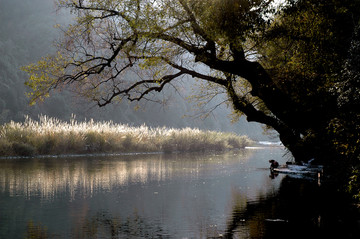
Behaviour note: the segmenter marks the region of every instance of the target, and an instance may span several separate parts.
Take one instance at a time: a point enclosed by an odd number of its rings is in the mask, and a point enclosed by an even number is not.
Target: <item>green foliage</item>
[[[354,199],[359,203],[360,203],[360,173],[359,169],[354,169],[350,177],[350,180],[348,186],[348,191],[352,196],[353,194]]]
[[[332,0],[330,1],[289,1],[293,3],[279,16],[265,35],[267,40],[264,49],[264,62],[273,74],[273,78],[278,86],[297,103],[296,114],[294,114],[293,123],[303,136],[302,143],[315,152],[314,154],[318,161],[329,166],[329,170],[344,189],[348,183],[350,193],[358,197],[359,191],[358,170],[351,171],[359,166],[360,141],[359,80],[360,71],[359,66],[359,56],[360,50],[359,43],[360,1],[347,0],[343,1]]]
[[[332,0],[327,2],[319,1],[297,1],[285,9],[282,14],[277,17],[265,34],[265,39],[262,39],[264,45],[262,54],[264,58],[263,63],[271,71],[273,80],[276,81],[278,87],[280,88],[294,100],[302,103],[298,106],[312,110],[322,110],[312,103],[316,101],[321,105],[329,106],[332,95],[329,94],[329,90],[337,80],[348,54],[350,43],[354,29],[354,25],[359,19],[359,1],[340,1]]]
[[[358,138],[360,134],[359,121],[359,104],[356,100],[359,86],[357,82],[358,66],[358,35],[357,30],[360,18],[360,1],[347,0],[343,1],[334,0],[328,1],[287,1],[290,3],[275,18],[271,25],[258,40],[259,52],[262,57],[261,61],[271,74],[272,79],[276,85],[288,98],[288,102],[292,102],[292,108],[284,110],[285,115],[280,117],[301,136],[298,145],[305,145],[307,150],[322,163],[331,165],[338,160],[347,161],[350,167],[359,153],[359,143]],[[354,96],[349,104],[350,95]]]
[[[26,81],[26,85],[34,91],[28,93],[28,97],[31,99],[30,104],[34,104],[36,100],[37,101],[43,101],[45,97],[49,96],[48,90],[56,83],[56,76],[59,76],[64,73],[64,69],[61,65],[66,65],[70,62],[63,62],[63,58],[59,52],[55,57],[46,57],[42,59],[36,64],[31,64],[25,67],[22,67],[22,70],[30,74],[30,79]],[[48,69],[45,71],[40,71],[40,69]]]

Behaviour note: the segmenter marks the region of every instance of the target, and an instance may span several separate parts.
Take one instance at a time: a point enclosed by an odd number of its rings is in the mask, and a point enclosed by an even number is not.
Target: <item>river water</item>
[[[360,238],[360,228],[358,211],[348,208],[336,194],[331,194],[314,179],[300,179],[282,175],[274,176],[270,174],[268,159],[274,159],[284,164],[287,159],[281,147],[249,148],[242,151],[229,152],[217,154],[172,154],[128,155],[105,157],[89,157],[22,159],[0,159],[0,238],[328,238]]]

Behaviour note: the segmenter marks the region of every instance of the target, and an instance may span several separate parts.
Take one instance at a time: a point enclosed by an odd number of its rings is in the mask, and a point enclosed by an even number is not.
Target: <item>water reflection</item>
[[[26,234],[26,239],[34,239],[32,238],[40,239],[44,239],[49,238],[49,236],[46,228],[44,227],[40,224],[34,224],[34,222],[30,220],[27,225]]]
[[[160,238],[170,238],[170,234],[163,229],[159,223],[153,223],[143,218],[142,216],[135,213],[124,219],[120,218],[113,218],[111,214],[99,213],[94,216],[83,221],[83,224],[74,229],[72,233],[73,237],[81,239],[92,238]]]
[[[255,202],[247,202],[245,207],[243,201],[244,195],[240,193],[235,194],[234,197],[239,199],[239,203],[234,204],[232,213],[229,219],[225,238],[360,238],[360,217],[359,210],[348,203],[349,201],[342,195],[325,186],[320,188],[315,181],[292,178],[287,176],[282,181],[278,193],[259,196],[259,200]]]
[[[59,158],[43,159],[32,159],[2,160],[0,170],[0,191],[9,193],[10,197],[21,195],[28,199],[32,197],[40,197],[46,200],[52,200],[58,195],[64,192],[69,194],[70,200],[74,200],[77,196],[87,197],[91,197],[100,191],[111,191],[119,187],[131,184],[146,184],[150,182],[160,182],[181,177],[187,180],[199,178],[199,175],[212,171],[225,170],[231,171],[231,165],[240,161],[245,162],[252,154],[248,151],[240,151],[235,154],[231,153],[219,155],[208,155],[194,154],[180,155],[176,154],[172,155],[136,155],[95,159],[90,158],[79,158],[63,159]]]
[[[278,147],[270,149],[257,149],[219,154],[204,154],[140,155],[94,158],[89,158],[5,160],[0,160],[0,238],[270,238],[275,235],[281,238],[286,234],[279,233],[304,228],[316,235],[321,235],[323,226],[333,225],[331,217],[327,217],[328,206],[318,207],[325,198],[316,183],[285,178],[281,175],[272,179],[268,167],[268,161],[270,157],[282,163],[287,159],[282,158],[284,151]],[[356,220],[350,220],[345,224],[353,226]],[[341,209],[331,210],[340,216]]]

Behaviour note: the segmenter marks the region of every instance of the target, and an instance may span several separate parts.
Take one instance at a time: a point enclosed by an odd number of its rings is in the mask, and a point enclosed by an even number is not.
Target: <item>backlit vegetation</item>
[[[0,156],[22,156],[47,155],[101,153],[119,153],[142,152],[185,152],[208,151],[218,151],[243,148],[252,142],[245,136],[240,136],[233,133],[225,133],[213,131],[204,131],[197,129],[183,128],[185,129],[176,129],[163,127],[153,128],[144,125],[137,127],[121,124],[116,124],[110,121],[104,122],[95,122],[92,120],[84,122],[77,122],[74,117],[68,122],[61,121],[55,118],[51,118],[44,116],[40,116],[38,122],[27,117],[23,123],[10,122],[4,125],[0,126]]]

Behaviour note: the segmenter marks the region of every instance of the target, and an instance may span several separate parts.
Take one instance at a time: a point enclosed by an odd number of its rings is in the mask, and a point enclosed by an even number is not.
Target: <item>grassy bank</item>
[[[214,150],[219,151],[230,149],[244,148],[252,142],[245,136],[239,136],[235,134],[186,128],[182,129],[164,128],[151,128],[144,125],[139,127],[133,127],[121,124],[116,124],[112,122],[95,122],[91,120],[86,122],[79,122],[73,119],[68,122],[61,121],[57,119],[41,116],[38,121],[28,118],[22,123],[11,122],[4,125],[0,126],[0,156],[22,156],[45,155],[72,154],[97,153],[117,153],[140,152],[190,152]]]

